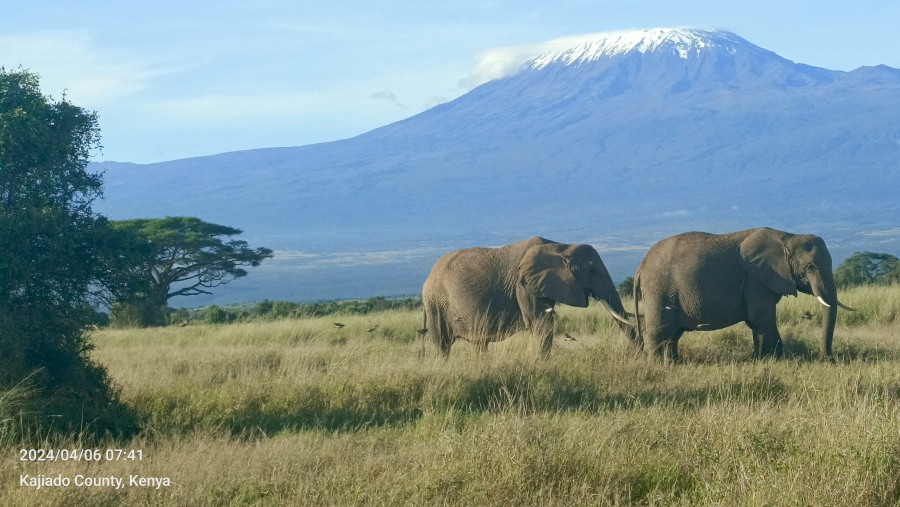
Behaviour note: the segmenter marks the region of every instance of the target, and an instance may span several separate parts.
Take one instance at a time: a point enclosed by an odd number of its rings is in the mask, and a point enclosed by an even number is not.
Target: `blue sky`
[[[44,92],[58,97],[64,90],[75,104],[99,112],[104,149],[97,159],[146,163],[253,148],[302,145],[351,137],[404,118],[466,93],[478,60],[496,48],[535,44],[563,36],[626,29],[678,26],[702,26],[729,30],[790,60],[841,71],[878,63],[900,68],[900,45],[896,41],[900,3],[891,1],[860,2],[664,0],[611,1],[449,0],[438,2],[238,0],[145,2],[6,0],[0,20],[0,65],[10,68],[22,66],[41,75]]]

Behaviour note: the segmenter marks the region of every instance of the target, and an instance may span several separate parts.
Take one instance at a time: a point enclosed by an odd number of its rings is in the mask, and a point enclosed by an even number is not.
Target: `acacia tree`
[[[135,239],[137,245],[132,247],[129,257],[136,260],[128,269],[128,277],[134,281],[130,286],[142,288],[120,301],[133,308],[137,306],[144,310],[138,312],[138,323],[144,325],[161,324],[162,312],[172,297],[212,294],[211,290],[248,274],[244,267],[259,266],[263,260],[272,256],[272,250],[263,247],[251,249],[245,240],[226,239],[243,233],[239,229],[205,222],[196,217],[168,217],[160,219],[138,219],[112,222],[112,228]]]
[[[72,104],[64,97],[57,102],[41,93],[38,76],[24,70],[9,71],[0,67],[0,386],[7,388],[24,381],[32,387],[25,397],[26,411],[41,425],[45,414],[53,414],[54,429],[78,428],[83,431],[129,431],[135,424],[111,387],[105,370],[87,357],[90,346],[81,332],[90,314],[89,283],[99,276],[96,258],[102,255],[98,232],[104,229],[106,220],[92,213],[92,204],[102,191],[102,177],[87,170],[89,154],[100,147],[97,116]]]

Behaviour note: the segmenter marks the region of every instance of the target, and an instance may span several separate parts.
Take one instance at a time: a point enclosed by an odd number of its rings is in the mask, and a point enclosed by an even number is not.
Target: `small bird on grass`
[[[572,336],[568,333],[564,333],[565,339],[564,341],[577,341],[575,337]]]
[[[337,322],[336,321],[333,325],[335,326],[333,327],[339,329],[345,327],[345,324]]]
[[[378,327],[378,325],[375,325],[367,329],[367,332],[371,332],[375,331]]]

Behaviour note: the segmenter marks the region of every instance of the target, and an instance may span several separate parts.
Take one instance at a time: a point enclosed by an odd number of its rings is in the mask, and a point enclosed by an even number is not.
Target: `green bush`
[[[235,315],[215,305],[208,307],[205,311],[205,321],[210,324],[224,324],[232,322],[236,319]]]
[[[621,283],[616,286],[616,289],[620,297],[630,297],[633,293],[634,277],[629,276],[624,279]]]
[[[109,221],[93,212],[92,204],[102,193],[102,175],[86,170],[92,152],[100,146],[98,117],[63,98],[58,101],[41,93],[38,76],[24,70],[8,71],[0,66],[0,260],[0,392],[23,385],[18,421],[40,433],[77,431],[88,437],[116,433],[134,433],[137,424],[129,409],[121,404],[104,367],[92,361],[89,353],[92,347],[83,329],[99,320],[90,307],[97,295],[93,289],[106,273],[100,260],[110,250],[104,239]]]

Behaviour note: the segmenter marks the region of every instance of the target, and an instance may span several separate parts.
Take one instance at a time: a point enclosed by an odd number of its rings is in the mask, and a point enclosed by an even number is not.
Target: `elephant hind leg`
[[[454,338],[452,331],[446,318],[445,312],[441,309],[428,307],[426,310],[426,320],[428,332],[431,335],[433,342],[443,357],[449,356],[450,351]]]
[[[649,357],[663,360],[665,362],[678,362],[680,358],[678,351],[678,342],[684,331],[682,330],[671,332],[663,327],[649,328],[644,332],[644,349]]]
[[[679,341],[684,332],[683,330],[679,330],[674,336],[670,337],[667,343],[666,356],[666,361],[676,363],[680,361],[679,346]]]

